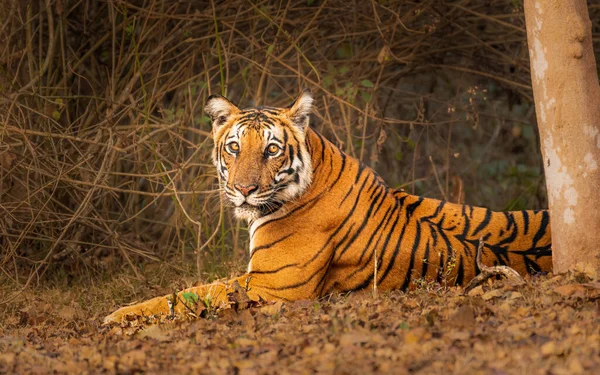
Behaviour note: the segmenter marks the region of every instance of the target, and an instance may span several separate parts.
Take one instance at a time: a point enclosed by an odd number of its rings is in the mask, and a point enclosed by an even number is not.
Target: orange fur
[[[226,303],[233,281],[249,286],[248,295],[255,300],[293,300],[317,298],[334,291],[344,292],[372,287],[377,263],[377,285],[380,290],[411,288],[417,279],[463,285],[479,273],[474,260],[479,237],[484,239],[483,262],[488,265],[506,264],[523,274],[530,272],[550,271],[552,267],[549,217],[547,211],[493,212],[485,208],[454,204],[416,196],[388,187],[376,173],[342,151],[315,131],[307,127],[305,113],[294,107],[240,110],[227,101],[219,103],[215,128],[215,162],[226,189],[232,189],[237,182],[256,183],[260,191],[267,191],[278,172],[293,156],[302,158],[299,149],[305,150],[310,160],[303,160],[303,165],[311,168],[311,182],[304,190],[286,201],[271,202],[260,210],[250,207],[239,215],[248,217],[250,226],[250,260],[247,274],[233,280],[188,289],[179,293],[192,292],[203,298],[209,293],[214,303]],[[128,314],[168,314],[167,295],[118,310],[106,318],[105,322],[122,320]],[[267,123],[287,131],[285,154],[270,158],[263,155],[262,137]],[[248,122],[237,139],[241,150],[237,153],[223,154],[229,131],[244,121]],[[296,173],[303,168],[296,163]],[[183,312],[180,305],[175,311]]]

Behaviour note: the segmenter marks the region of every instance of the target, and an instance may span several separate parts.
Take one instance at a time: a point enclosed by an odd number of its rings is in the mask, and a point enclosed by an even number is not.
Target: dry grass
[[[250,2],[233,0],[223,2],[43,0],[32,2],[4,1],[2,5],[0,67],[0,277],[17,292],[44,279],[48,271],[70,275],[100,273],[125,267],[139,279],[145,278],[139,267],[147,261],[167,261],[171,271],[204,279],[220,275],[244,262],[245,230],[229,216],[217,192],[216,177],[210,161],[210,123],[201,111],[208,94],[218,92],[243,105],[285,105],[303,88],[311,88],[318,102],[314,125],[348,152],[376,168],[389,183],[418,193],[459,201],[466,195],[467,202],[501,208],[544,206],[541,170],[536,142],[523,15],[519,2],[507,0],[480,1],[337,1]],[[486,187],[476,188],[473,182],[484,178]],[[592,16],[598,19],[599,6],[591,7]]]

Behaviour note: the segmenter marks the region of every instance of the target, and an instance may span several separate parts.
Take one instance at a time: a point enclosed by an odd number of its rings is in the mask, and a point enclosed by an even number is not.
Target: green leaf
[[[193,305],[197,304],[197,303],[199,299],[198,295],[192,292],[184,292],[182,296],[184,299],[186,303]]]
[[[135,26],[133,22],[131,23],[126,27],[125,32],[129,35],[131,35],[133,32],[135,28]]]
[[[374,85],[370,80],[366,79],[365,79],[361,81],[362,86],[368,88],[373,88],[374,86]]]
[[[267,55],[269,55],[273,52],[274,48],[274,45],[273,44],[269,45],[269,46],[267,50]]]
[[[369,92],[367,92],[361,91],[361,95],[363,99],[366,103],[371,103],[372,101],[372,94]]]
[[[336,50],[336,56],[339,58],[344,59],[351,58],[353,55],[353,49],[351,44],[349,43],[343,43],[343,44],[339,46]]]

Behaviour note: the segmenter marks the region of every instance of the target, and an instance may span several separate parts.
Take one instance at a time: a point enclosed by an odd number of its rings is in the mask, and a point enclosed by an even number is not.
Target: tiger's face
[[[250,221],[277,211],[283,204],[299,197],[311,183],[312,177],[311,157],[307,149],[305,140],[313,98],[305,91],[287,108],[253,108],[241,110],[224,97],[214,95],[208,98],[205,108],[206,113],[212,117],[214,138],[213,161],[216,167],[220,185],[226,196],[233,205],[237,217]]]

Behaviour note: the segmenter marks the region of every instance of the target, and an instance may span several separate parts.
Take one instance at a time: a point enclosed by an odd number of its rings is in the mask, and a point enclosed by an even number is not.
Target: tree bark
[[[525,0],[524,4],[533,89],[545,171],[552,230],[553,266],[555,273],[574,269],[597,274],[600,270],[600,89],[592,43],[591,24],[585,0]]]

